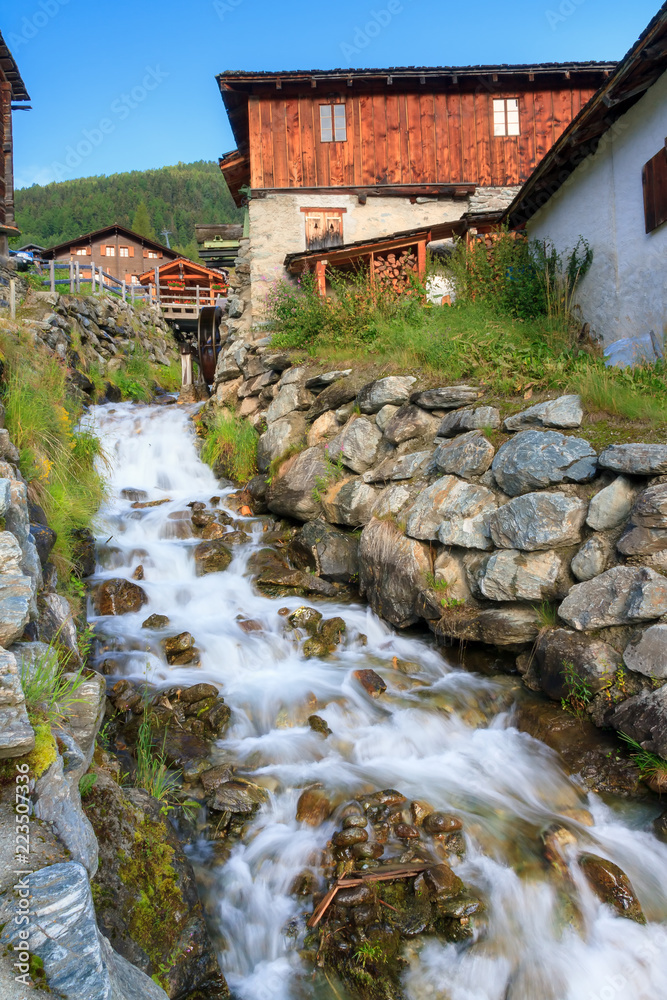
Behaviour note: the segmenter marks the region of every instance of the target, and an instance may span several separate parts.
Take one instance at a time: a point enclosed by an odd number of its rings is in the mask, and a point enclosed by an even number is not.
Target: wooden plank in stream
[[[366,872],[362,872],[341,876],[329,890],[307,922],[308,927],[316,927],[333,901],[339,889],[361,885],[369,882],[392,881],[401,878],[414,876],[434,866],[434,861],[425,862],[401,863]]]

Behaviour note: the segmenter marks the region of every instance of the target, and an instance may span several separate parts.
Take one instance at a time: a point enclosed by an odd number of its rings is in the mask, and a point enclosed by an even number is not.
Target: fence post
[[[70,291],[70,295],[74,293],[74,266],[72,261],[70,258],[69,265]]]
[[[55,260],[53,257],[50,261],[50,287],[51,293],[55,293]]]
[[[75,279],[75,290],[77,294],[80,293],[80,264],[78,260],[74,263]]]
[[[159,267],[155,267],[154,272],[155,281],[156,289],[156,300],[159,306],[160,302],[160,296],[159,273]]]
[[[200,287],[197,283],[196,290],[196,304],[197,314],[199,314],[200,310]]]
[[[123,302],[126,302],[127,298],[126,280],[122,280],[122,298]]]
[[[10,317],[13,321],[16,317],[16,282],[14,278],[10,278],[9,285],[10,307]]]

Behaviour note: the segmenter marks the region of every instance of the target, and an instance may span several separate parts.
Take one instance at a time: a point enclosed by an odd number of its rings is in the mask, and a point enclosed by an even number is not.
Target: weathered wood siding
[[[442,92],[342,93],[335,97],[327,93],[250,95],[249,103],[251,188],[350,187],[401,184],[440,184],[473,183],[482,186],[508,186],[521,184],[595,91],[567,83],[560,90],[522,89],[492,92]],[[347,140],[343,142],[320,142],[319,105],[342,102],[346,103]],[[493,99],[519,97],[521,135],[497,137],[493,136]]]

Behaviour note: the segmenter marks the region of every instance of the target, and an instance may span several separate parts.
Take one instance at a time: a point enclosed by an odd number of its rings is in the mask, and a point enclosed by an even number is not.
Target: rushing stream
[[[277,611],[313,602],[294,597],[271,599],[257,593],[246,568],[248,555],[262,545],[262,519],[246,519],[251,541],[234,547],[234,560],[225,572],[196,577],[192,553],[197,539],[179,538],[178,521],[168,517],[193,502],[224,494],[213,474],[199,459],[189,413],[177,407],[143,407],[126,404],[95,409],[89,414],[110,461],[111,496],[98,517],[99,579],[130,576],[141,563],[149,602],[140,612],[100,621],[100,628],[123,648],[123,674],[165,685],[206,681],[218,684],[233,715],[222,749],[244,774],[267,789],[270,795],[225,863],[213,870],[218,927],[227,944],[221,963],[234,995],[245,1000],[283,1000],[313,996],[312,971],[300,958],[306,916],[304,900],[289,894],[295,877],[310,867],[319,880],[318,855],[336,828],[333,819],[316,828],[295,821],[296,803],[304,787],[318,781],[337,802],[388,787],[462,817],[468,854],[455,871],[480,894],[488,908],[483,932],[474,944],[453,945],[432,937],[409,941],[404,987],[413,1000],[664,1000],[667,996],[667,847],[648,832],[654,812],[642,806],[606,802],[581,790],[563,771],[552,751],[511,725],[517,682],[509,677],[486,678],[451,666],[430,641],[399,635],[362,606],[319,601],[314,605],[328,617],[339,615],[348,623],[344,643],[326,660],[305,658]],[[621,918],[595,898],[575,865],[571,866],[580,918],[568,921],[558,883],[543,862],[540,832],[560,820],[576,833],[579,848],[612,860],[628,874],[649,922],[646,926]],[[147,652],[142,620],[154,612],[170,616],[170,634],[191,631],[201,652],[201,667],[169,667],[156,652]],[[387,692],[375,702],[351,677],[358,667],[373,667],[387,683]],[[170,498],[163,506],[137,511],[119,493],[128,488],[146,491],[150,500]],[[327,739],[310,729],[306,718],[316,711],[333,731]],[[585,808],[594,815],[594,827],[579,824],[570,811]],[[261,622],[262,630],[247,634],[239,627],[238,616]],[[414,664],[408,673],[395,669],[394,658]]]

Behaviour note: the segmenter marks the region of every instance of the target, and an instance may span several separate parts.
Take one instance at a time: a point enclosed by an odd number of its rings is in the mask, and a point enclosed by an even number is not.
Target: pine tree
[[[132,231],[151,240],[156,240],[156,235],[151,223],[146,203],[142,200],[139,204],[135,213],[131,227]]]

